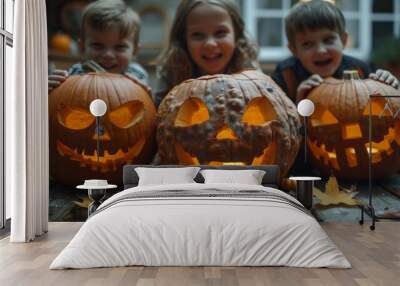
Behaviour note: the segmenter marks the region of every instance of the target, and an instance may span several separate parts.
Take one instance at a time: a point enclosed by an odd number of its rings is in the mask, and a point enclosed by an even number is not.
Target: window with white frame
[[[364,60],[369,59],[371,49],[377,46],[384,37],[400,36],[400,0],[335,0],[336,4],[343,12],[346,22],[346,28],[349,33],[349,40],[347,44],[345,53]],[[240,2],[247,30],[257,40],[260,46],[260,53],[259,58],[261,62],[276,62],[282,60],[290,55],[287,46],[284,23],[284,18],[292,5],[298,2],[298,0],[248,0]]]
[[[4,22],[4,26],[6,31],[12,34],[13,32],[13,24],[14,16],[13,18],[14,12],[14,0],[5,0],[4,9],[5,13]]]
[[[392,0],[380,1],[376,0],[372,2],[371,13],[372,34],[374,35],[372,39],[372,48],[378,48],[379,46],[385,39],[394,37],[399,38],[400,36],[400,0]]]
[[[288,56],[289,52],[286,47],[287,43],[284,30],[284,19],[288,11],[293,4],[297,2],[296,0],[247,0],[242,2],[242,8],[244,20],[246,24],[246,28],[252,37],[257,40],[260,47],[260,52],[259,59],[263,62],[280,60]]]
[[[5,167],[4,156],[5,152],[4,147],[4,143],[5,139],[4,134],[5,128],[4,116],[5,110],[5,99],[7,95],[11,94],[11,90],[12,86],[9,84],[11,81],[13,62],[12,52],[13,42],[14,0],[0,0],[0,64],[1,62],[0,71],[0,228],[5,227],[5,221],[11,216],[10,207],[10,194],[6,193],[4,186],[4,182],[5,176],[4,177]]]

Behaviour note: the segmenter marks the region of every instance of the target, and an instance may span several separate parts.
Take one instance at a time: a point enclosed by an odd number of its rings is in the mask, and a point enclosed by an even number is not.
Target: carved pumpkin
[[[280,164],[282,175],[286,174],[297,155],[301,139],[299,132],[300,121],[293,103],[269,77],[258,71],[249,70],[231,75],[212,75],[188,80],[177,86],[165,97],[159,108],[159,125],[157,131],[157,137],[160,158],[163,164],[204,164],[215,165],[238,164],[245,165]]]
[[[369,95],[395,95],[399,92],[390,86],[371,79],[360,80],[357,71],[345,71],[345,78],[341,80],[328,78],[317,88],[311,91],[307,98],[313,101],[315,105],[315,110],[308,123],[309,136],[307,142],[310,158],[314,165],[326,175],[333,173],[339,178],[362,180],[368,178],[369,146]],[[398,99],[385,99],[384,97],[371,100],[372,144],[372,174],[374,178],[380,178],[397,171],[400,167],[399,157],[400,153],[400,119],[392,116],[400,107]]]
[[[50,152],[51,157],[50,164],[51,173],[56,180],[66,185],[75,185],[81,183],[86,179],[95,178],[103,178],[115,184],[122,184],[122,166],[131,163],[149,163],[153,158],[155,151],[155,122],[156,112],[155,107],[145,87],[141,85],[124,75],[101,72],[95,72],[82,75],[71,76],[50,94],[49,101]],[[101,141],[99,164],[97,166],[96,145],[97,140],[95,118],[89,111],[90,102],[98,98],[104,100],[107,105],[107,112],[100,120],[104,130],[103,135],[99,136]]]

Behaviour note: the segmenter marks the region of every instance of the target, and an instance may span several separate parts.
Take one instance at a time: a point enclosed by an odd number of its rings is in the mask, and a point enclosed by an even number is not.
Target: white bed
[[[350,268],[350,264],[313,217],[292,197],[277,189],[263,186],[230,184],[206,184],[193,183],[152,186],[141,186],[130,188],[113,196],[102,204],[96,213],[87,220],[73,239],[51,264],[50,269],[105,267],[136,265],[157,266],[278,266]]]

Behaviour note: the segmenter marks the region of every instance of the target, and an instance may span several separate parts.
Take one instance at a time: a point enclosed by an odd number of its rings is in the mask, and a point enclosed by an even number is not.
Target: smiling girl
[[[187,79],[194,78],[203,75],[210,75],[222,73],[234,73],[246,68],[258,68],[256,44],[249,40],[244,29],[244,23],[240,15],[239,10],[235,3],[230,0],[189,0],[181,2],[177,9],[176,15],[170,32],[169,45],[161,57],[161,64],[159,71],[159,82],[155,93],[155,101],[157,106],[172,87]]]

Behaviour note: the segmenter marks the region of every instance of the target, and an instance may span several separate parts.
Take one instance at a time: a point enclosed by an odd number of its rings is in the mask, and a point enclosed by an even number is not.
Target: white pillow
[[[224,170],[206,169],[200,171],[205,180],[205,183],[227,183],[244,184],[257,185],[261,185],[263,177],[266,172],[261,170]]]
[[[138,175],[139,179],[138,186],[152,185],[175,184],[191,183],[195,183],[194,179],[201,168],[197,167],[183,167],[173,168],[175,167],[167,168],[154,168],[138,167],[134,169]]]

